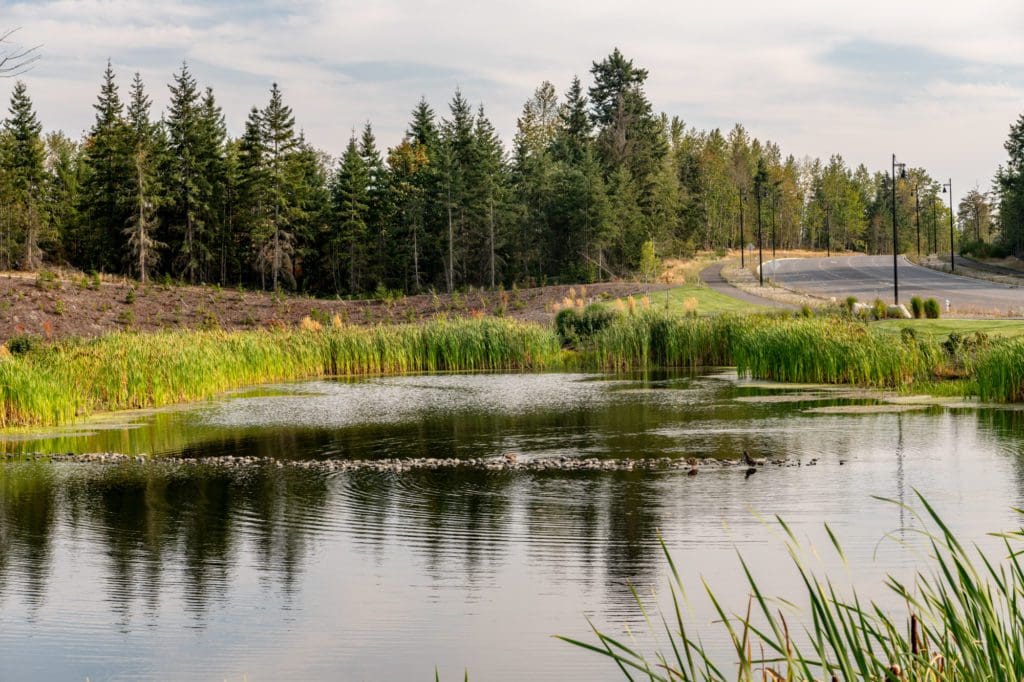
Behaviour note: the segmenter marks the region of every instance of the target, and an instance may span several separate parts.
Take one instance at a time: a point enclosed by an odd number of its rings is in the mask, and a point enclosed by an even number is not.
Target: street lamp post
[[[921,255],[921,236],[920,213],[920,195],[919,197],[920,183],[914,186],[915,204],[916,227],[917,249],[917,255],[919,259]]]
[[[830,259],[831,253],[830,214],[831,207],[829,203],[824,202],[825,218],[826,244],[827,256]]]
[[[932,243],[930,252],[937,254],[938,249],[937,240],[937,212],[936,208],[937,204],[937,198],[933,193],[931,198],[932,210]]]
[[[741,269],[745,267],[745,247],[744,226],[743,207],[745,200],[746,193],[745,189],[741,187],[739,190],[740,197],[739,212],[740,221],[739,225],[740,229],[740,241],[741,263]]]
[[[897,194],[896,188],[897,182],[897,168],[900,169],[901,177],[906,177],[905,167],[905,163],[897,163],[895,153],[892,156],[892,208],[893,230],[893,263],[894,285],[894,303],[899,306],[898,264],[898,253],[897,208],[896,204]]]
[[[954,232],[953,207],[953,203],[952,182],[950,177],[948,182],[943,184],[943,193],[949,193],[950,219],[950,246],[951,268],[951,272],[955,272]]]
[[[764,188],[759,181],[756,188],[757,218],[758,241],[759,263],[758,269],[759,273],[759,286],[764,287],[763,268],[763,250],[762,227],[762,209],[761,205]]]

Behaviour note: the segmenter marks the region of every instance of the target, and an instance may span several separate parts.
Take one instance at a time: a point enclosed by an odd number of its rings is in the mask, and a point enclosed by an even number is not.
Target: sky
[[[90,127],[101,76],[109,57],[125,93],[133,72],[141,72],[158,110],[166,106],[169,77],[185,59],[201,83],[213,87],[233,135],[239,134],[250,106],[264,106],[271,84],[277,81],[309,141],[332,155],[340,155],[352,131],[372,121],[381,147],[399,143],[415,103],[423,95],[441,115],[457,86],[472,103],[481,104],[508,144],[524,101],[544,79],[563,92],[576,73],[588,84],[591,64],[617,48],[651,73],[646,88],[655,108],[702,130],[741,123],[757,138],[778,142],[784,154],[827,158],[834,153],[878,171],[888,167],[893,152],[911,167],[925,167],[935,178],[952,178],[957,196],[977,185],[984,191],[1006,154],[1003,145],[1011,123],[1024,113],[1024,3],[1019,0],[872,0],[564,1],[344,0],[221,0],[195,1],[108,0],[0,2],[0,27],[20,27],[14,38],[22,45],[39,45],[40,60],[24,77],[44,126],[78,136]]]

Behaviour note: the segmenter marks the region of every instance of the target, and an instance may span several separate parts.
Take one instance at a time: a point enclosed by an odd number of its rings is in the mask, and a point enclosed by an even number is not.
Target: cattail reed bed
[[[449,371],[544,371],[568,369],[611,371],[665,367],[736,366],[743,376],[781,381],[849,384],[896,388],[947,376],[950,364],[977,369],[985,397],[996,400],[1021,400],[1023,343],[1015,342],[971,346],[969,362],[935,341],[904,334],[898,337],[871,329],[863,322],[841,318],[796,318],[784,316],[684,316],[633,306],[629,310],[563,311],[555,327],[499,318],[437,319],[425,323],[363,327],[311,324],[304,328],[237,332],[195,331],[114,334],[88,341],[65,340],[12,353],[4,346],[0,355],[0,427],[59,425],[101,411],[155,407],[207,398],[227,390],[262,383],[321,377]]]
[[[332,327],[316,330],[266,330],[246,332],[192,331],[145,334],[117,333],[86,342],[64,341],[0,359],[0,426],[58,425],[100,411],[153,407],[206,398],[233,388],[261,383],[336,375],[393,374],[408,372],[545,370],[562,366],[562,351],[554,334],[544,327],[510,320],[436,320],[424,324],[366,327]]]

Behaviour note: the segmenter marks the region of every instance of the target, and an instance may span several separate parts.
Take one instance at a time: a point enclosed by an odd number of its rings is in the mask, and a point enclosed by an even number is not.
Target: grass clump
[[[662,549],[670,568],[669,589],[673,610],[662,614],[658,628],[670,646],[648,658],[635,643],[630,647],[591,624],[597,642],[592,643],[563,637],[559,639],[611,659],[627,679],[641,679],[661,682],[736,679],[742,682],[766,681],[861,680],[892,682],[959,682],[969,680],[1024,680],[1024,610],[1019,607],[1024,588],[1024,564],[1021,559],[1023,530],[998,535],[1006,550],[1002,558],[989,556],[960,542],[928,502],[918,496],[925,512],[920,515],[905,507],[917,519],[929,551],[930,570],[919,572],[911,584],[889,577],[885,586],[907,609],[906,617],[894,616],[876,602],[863,602],[855,591],[848,597],[832,579],[815,574],[803,563],[804,552],[791,529],[779,519],[805,594],[798,600],[772,598],[764,593],[747,562],[740,558],[746,578],[742,611],[732,613],[705,580],[705,591],[734,652],[729,661],[716,661],[702,643],[702,637],[685,624],[685,590],[670,552],[662,540]],[[810,606],[803,629],[790,623],[801,615],[794,604],[804,602]],[[649,609],[634,590],[638,609],[653,632]],[[835,551],[845,563],[844,552],[832,529],[825,527]]]
[[[928,319],[938,319],[940,316],[940,307],[938,301],[934,298],[929,298],[924,301],[923,308],[924,315]]]
[[[836,319],[802,319],[769,320],[757,325],[735,325],[732,341],[733,360],[739,372],[757,378],[783,381],[825,383],[848,383],[871,386],[899,387],[930,375],[941,361],[941,352],[933,341],[912,339],[894,344],[891,338],[874,332],[861,323]]]
[[[915,319],[921,319],[924,315],[924,302],[922,298],[918,296],[911,297],[911,313]]]
[[[973,373],[978,395],[982,400],[1004,402],[1024,402],[1024,338],[1015,338],[994,345],[985,352],[981,353],[976,362]]]

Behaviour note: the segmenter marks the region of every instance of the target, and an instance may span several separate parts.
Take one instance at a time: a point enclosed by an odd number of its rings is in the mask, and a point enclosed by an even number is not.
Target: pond
[[[929,498],[960,533],[983,542],[986,532],[1019,526],[1013,507],[1024,506],[1024,412],[958,403],[918,404],[860,391],[742,381],[727,369],[702,372],[614,376],[572,374],[436,375],[311,382],[264,387],[185,408],[108,417],[69,429],[1,436],[5,452],[148,453],[157,463],[89,464],[44,462],[9,456],[0,473],[0,679],[346,679],[389,680],[440,679],[515,680],[529,679],[616,680],[622,674],[599,657],[552,638],[556,634],[588,639],[587,617],[612,634],[651,643],[631,590],[664,605],[668,570],[657,539],[663,537],[688,585],[688,620],[726,661],[732,658],[701,587],[702,575],[734,612],[747,608],[739,552],[770,593],[794,597],[801,593],[775,515],[787,520],[814,565],[869,598],[887,599],[881,579],[890,573],[907,579],[922,562],[915,490]],[[765,465],[748,477],[743,467],[634,471],[522,471],[461,467],[404,471],[334,471],[293,465],[297,461],[430,457],[547,459],[570,458],[739,458],[744,450],[787,465]],[[272,457],[287,465],[205,467],[181,462],[225,455]],[[849,568],[830,551],[824,523],[842,539]]]

